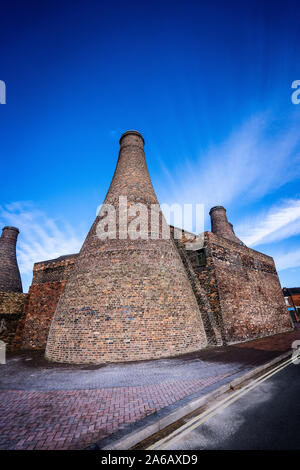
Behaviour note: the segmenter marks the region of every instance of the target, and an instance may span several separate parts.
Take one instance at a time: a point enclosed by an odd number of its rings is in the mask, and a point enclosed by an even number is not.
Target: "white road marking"
[[[199,415],[193,418],[169,435],[148,447],[147,450],[162,450],[167,449],[167,446],[181,438],[196,428],[201,424],[231,404],[275,374],[291,364],[295,358],[292,357],[287,360],[248,384],[240,390],[238,390],[229,396]]]

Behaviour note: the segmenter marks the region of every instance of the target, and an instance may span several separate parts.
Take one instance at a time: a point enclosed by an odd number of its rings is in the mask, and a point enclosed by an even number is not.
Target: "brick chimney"
[[[142,135],[138,131],[130,130],[121,135],[120,142],[120,151],[116,169],[108,192],[104,202],[112,204],[119,200],[119,195],[126,196],[130,202],[138,202],[159,204],[155,194],[149,174],[146,162],[144,150],[144,140]]]
[[[2,234],[0,238],[0,292],[18,292],[22,293],[22,284],[16,256],[16,245],[19,231],[16,227],[7,226],[2,229]]]
[[[209,213],[211,218],[211,231],[215,234],[223,237],[240,244],[244,244],[236,236],[234,232],[233,225],[228,221],[226,213],[226,209],[222,206],[215,206],[211,208]]]
[[[97,235],[97,225],[103,218],[98,215],[83,245],[59,302],[51,324],[46,350],[46,357],[52,361],[74,363],[97,363],[138,360],[170,356],[193,351],[206,346],[207,342],[198,305],[179,254],[172,239],[155,238],[139,239],[126,238],[100,239]],[[128,131],[121,136],[119,157],[114,175],[105,200],[115,208],[118,222],[120,213],[119,208],[119,196],[127,196],[127,210],[134,203],[141,203],[145,204],[149,222],[151,204],[158,204],[148,171],[144,151],[144,139],[138,131]]]

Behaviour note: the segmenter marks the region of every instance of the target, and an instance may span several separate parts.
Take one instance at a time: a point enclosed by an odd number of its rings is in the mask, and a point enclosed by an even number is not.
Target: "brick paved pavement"
[[[36,366],[34,360],[26,362],[26,359],[32,359],[29,354],[20,361],[17,354],[9,357],[8,366],[0,366],[2,371],[8,370],[8,374],[1,374],[0,407],[0,449],[81,449],[183,398],[205,389],[209,386],[219,387],[221,381],[228,380],[235,374],[244,372],[275,357],[283,351],[290,349],[292,341],[300,338],[300,329],[293,332],[222,348],[216,348],[177,358],[131,364],[113,365],[89,368],[64,367],[52,364],[51,367],[41,361]],[[54,386],[67,371],[73,389],[62,390]],[[87,388],[83,388],[79,379],[82,374],[90,374],[94,377]],[[126,370],[128,374],[128,386],[116,386],[118,375],[121,382],[125,382]],[[20,373],[26,386],[22,390],[17,378]],[[11,376],[15,378],[18,389],[13,389]],[[49,388],[43,390],[37,389],[41,382]]]
[[[25,391],[0,391],[1,410],[0,439],[0,449],[81,449],[98,440],[103,438],[128,424],[132,423],[207,386],[217,382],[227,375],[224,375],[198,380],[159,384],[151,386],[129,387],[123,387],[112,389],[68,391],[33,392]]]

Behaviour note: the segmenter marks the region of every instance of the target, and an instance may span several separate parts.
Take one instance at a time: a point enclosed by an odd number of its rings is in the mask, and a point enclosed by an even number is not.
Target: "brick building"
[[[286,303],[287,306],[292,316],[293,320],[294,321],[299,322],[300,320],[300,287],[288,288],[284,287],[282,290]]]
[[[96,231],[104,216],[100,213],[95,220],[79,253],[34,264],[33,281],[28,294],[24,294],[23,310],[10,329],[10,347],[29,349],[45,349],[46,357],[52,361],[76,363],[98,363],[147,359],[176,355],[215,345],[229,344],[292,330],[292,324],[272,258],[249,248],[235,235],[233,227],[227,219],[225,207],[217,206],[211,209],[211,230],[202,234],[203,243],[199,249],[195,237],[176,239],[173,226],[169,240],[161,236],[166,223],[160,210],[148,171],[144,151],[144,139],[137,131],[128,131],[120,138],[120,152],[115,172],[105,200],[114,210],[117,229],[121,228],[122,214],[125,210],[131,223],[137,215],[132,215],[130,209],[133,204],[143,204],[147,214],[146,232],[152,234],[151,206],[155,205],[158,209],[156,222],[157,238],[132,239],[127,236],[123,237],[119,229],[113,239],[100,239]],[[0,319],[10,309],[8,299],[4,301],[2,311],[0,294]],[[16,289],[16,271],[12,278],[11,289]],[[126,205],[120,209],[119,197],[126,198]],[[18,300],[11,299],[12,305],[18,305]],[[6,286],[6,295],[10,294],[10,286]]]

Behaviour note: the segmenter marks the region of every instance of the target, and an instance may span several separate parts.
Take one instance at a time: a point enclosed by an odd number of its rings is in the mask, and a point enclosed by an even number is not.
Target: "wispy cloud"
[[[300,267],[300,250],[288,250],[288,241],[283,242],[287,245],[286,251],[281,247],[280,249],[276,248],[276,243],[300,234],[300,199],[292,199],[282,202],[280,205],[274,206],[268,211],[262,212],[255,217],[250,218],[236,226],[236,232],[241,239],[250,247],[256,247],[263,244],[268,245],[268,254],[273,256],[278,271],[282,271],[286,269]]]
[[[259,214],[239,224],[235,229],[239,237],[249,246],[253,247],[262,244],[280,241],[300,233],[300,200],[296,199],[288,200],[275,207],[273,207],[269,210]]]
[[[279,253],[274,255],[274,257],[277,269],[280,271],[291,268],[295,268],[300,266],[300,249],[298,250],[294,250],[284,253]]]
[[[300,234],[300,199],[296,198],[276,201],[273,196],[273,204],[271,208],[262,209],[262,198],[273,193],[285,184],[300,177],[300,143],[299,118],[295,115],[283,118],[282,121],[274,120],[271,113],[266,113],[253,117],[232,133],[227,140],[202,152],[197,160],[188,157],[176,170],[166,169],[162,163],[162,173],[165,180],[158,185],[159,200],[169,203],[204,203],[206,219],[210,206],[223,205],[229,208],[234,206],[237,214],[239,206],[244,212],[248,205],[259,203],[259,209],[256,215],[242,220],[235,227],[235,233],[249,246],[256,247],[262,244],[274,244],[267,251],[273,254],[278,270],[282,270],[300,266],[300,251],[277,251],[275,242],[286,240],[292,236]]]
[[[271,192],[300,175],[300,135],[297,129],[297,122],[291,119],[288,125],[273,121],[269,113],[252,118],[237,130],[222,144],[210,148],[201,153],[198,160],[188,159],[178,168],[172,172],[163,170],[164,181],[159,184],[158,191],[160,200],[164,202],[195,203],[205,203],[206,210],[215,205],[223,205],[228,206],[233,203],[241,201],[245,202],[255,200]]]
[[[80,250],[83,240],[83,234],[76,233],[70,225],[64,221],[59,221],[52,219],[30,202],[14,202],[0,207],[0,223],[2,227],[5,225],[12,225],[18,227],[21,231],[17,246],[17,252],[20,271],[23,274],[31,274],[35,262],[51,259],[66,254],[76,253]]]

